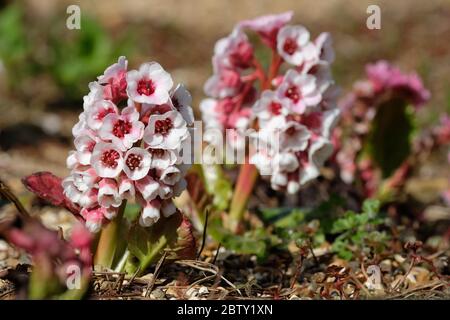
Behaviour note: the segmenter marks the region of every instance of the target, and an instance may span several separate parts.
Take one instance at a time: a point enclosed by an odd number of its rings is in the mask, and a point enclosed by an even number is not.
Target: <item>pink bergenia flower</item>
[[[119,196],[119,192],[117,183],[115,179],[105,178],[100,180],[99,184],[98,197],[98,201],[99,205],[106,208],[115,207],[119,207],[122,201],[121,197]]]
[[[169,92],[173,85],[172,77],[157,63],[146,63],[141,65],[139,71],[134,70],[127,72],[127,92],[129,97],[134,101],[139,103],[154,104],[161,104],[166,103],[169,99]]]
[[[99,232],[106,219],[106,209],[105,209],[101,207],[97,207],[99,208],[91,209],[91,210],[84,208],[81,210],[80,215],[85,219],[86,223],[86,228],[93,233]]]
[[[279,14],[267,15],[248,20],[243,21],[238,24],[239,27],[248,28],[258,33],[261,37],[263,42],[270,47],[274,49],[277,47],[276,43],[278,31],[292,19],[293,13],[292,11]]]
[[[106,69],[103,75],[98,77],[98,82],[103,85],[103,94],[106,100],[110,100],[116,103],[128,98],[126,90],[127,86],[126,76],[127,70],[128,62],[124,56],[118,58],[118,62],[112,65]]]
[[[309,31],[305,27],[301,26],[284,26],[279,32],[277,38],[277,48],[278,52],[283,58],[287,62],[293,65],[299,66],[305,61],[304,50],[305,46],[309,43],[310,37]]]
[[[240,74],[236,70],[230,69],[223,67],[217,67],[214,75],[208,79],[204,86],[204,90],[209,96],[222,99],[227,97],[232,96],[238,92],[242,85]]]
[[[85,111],[87,112],[86,116],[86,121],[88,125],[91,130],[97,130],[101,127],[106,116],[111,114],[116,115],[118,114],[118,109],[116,105],[112,102],[108,100],[102,100],[97,101],[93,103],[92,107]]]
[[[253,109],[253,113],[258,114],[258,118],[260,125],[265,126],[268,121],[274,117],[278,116],[282,114],[282,112],[286,112],[287,108],[283,99],[279,99],[274,91],[268,90],[263,91],[259,100],[254,104]]]
[[[295,193],[302,186],[319,175],[320,168],[332,153],[331,132],[336,123],[339,113],[336,106],[337,91],[330,69],[334,56],[330,34],[322,33],[312,42],[309,31],[301,26],[285,26],[292,19],[292,11],[278,15],[270,15],[240,22],[229,36],[218,41],[216,45],[213,60],[214,75],[205,83],[204,91],[209,97],[199,104],[205,126],[209,130],[204,136],[204,140],[214,145],[219,144],[226,138],[227,146],[234,150],[244,150],[247,132],[252,143],[249,156],[250,162],[254,164],[263,176],[269,175],[272,189]],[[238,43],[245,43],[244,50],[249,61],[253,50],[244,32],[246,28],[256,31],[265,43],[271,48],[274,55],[271,65],[265,70],[261,67],[262,63],[254,56],[249,66],[231,62],[230,57],[235,52],[241,52]],[[286,63],[294,65],[284,73]]]
[[[318,87],[317,80],[313,75],[301,74],[294,70],[289,70],[277,90],[278,98],[286,102],[294,112],[301,114],[305,112],[308,108],[316,106],[320,103],[322,97]]]
[[[227,68],[238,68],[245,69],[251,66],[253,58],[253,48],[249,42],[247,36],[242,32],[240,28],[235,28],[231,34],[227,37],[220,39],[216,44],[214,50],[214,54],[217,58],[217,62],[219,66]]]
[[[103,75],[98,78],[98,82],[89,83],[90,93],[84,97],[84,111],[80,114],[78,123],[72,129],[76,151],[70,151],[66,162],[72,174],[62,182],[65,194],[72,202],[81,207],[81,215],[92,232],[98,232],[102,225],[115,217],[124,200],[137,201],[142,207],[140,223],[147,227],[158,220],[160,210],[165,217],[176,211],[171,198],[179,196],[186,187],[186,182],[183,178],[189,165],[182,163],[182,149],[189,140],[190,133],[187,126],[193,124],[192,98],[184,86],[179,85],[172,91],[172,78],[156,63],[142,64],[139,70],[127,71],[127,60],[121,56],[118,62],[106,69]],[[119,107],[125,100],[127,105],[123,108]],[[154,204],[152,212],[149,203]]]
[[[368,78],[372,83],[376,92],[392,89],[400,93],[406,94],[407,97],[410,98],[413,104],[418,107],[422,105],[429,100],[430,94],[428,90],[424,88],[422,81],[417,74],[405,74],[400,71],[400,69],[391,65],[386,61],[381,60],[376,63],[367,65],[366,67],[366,71]]]

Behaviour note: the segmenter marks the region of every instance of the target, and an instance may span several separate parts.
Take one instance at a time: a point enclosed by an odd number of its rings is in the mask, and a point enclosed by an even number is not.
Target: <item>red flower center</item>
[[[296,132],[296,128],[293,126],[289,127],[286,131],[286,134],[290,136],[293,136]]]
[[[133,171],[137,168],[139,168],[143,158],[141,155],[134,154],[130,154],[127,158],[126,160],[126,164],[129,169]]]
[[[159,158],[164,156],[164,150],[162,149],[149,149],[149,151],[152,155],[153,156],[157,157]]]
[[[291,86],[286,90],[285,95],[288,98],[294,101],[294,103],[297,103],[300,99],[300,94],[298,88],[295,86]]]
[[[150,79],[140,79],[137,86],[137,91],[140,95],[144,95],[149,96],[153,94],[155,90],[155,86],[152,80]]]
[[[132,128],[132,126],[130,122],[122,120],[118,120],[114,125],[113,129],[112,131],[115,136],[119,138],[123,138],[125,135],[130,133]]]
[[[111,150],[104,151],[102,154],[101,159],[100,159],[104,166],[111,168],[116,168],[118,163],[117,160],[118,160],[120,156],[118,152],[115,150],[111,149]]]
[[[171,119],[169,118],[167,118],[163,120],[157,120],[155,123],[155,134],[160,134],[164,136],[168,134],[171,129],[173,128],[173,124]]]
[[[108,108],[102,110],[96,115],[96,119],[98,120],[102,120],[107,115],[111,113],[114,113],[115,111],[112,107],[108,107]]]
[[[291,38],[287,38],[284,43],[283,46],[283,51],[287,53],[289,55],[293,55],[297,49],[298,48],[297,44],[295,40]]]
[[[280,103],[272,102],[269,106],[269,108],[272,114],[275,115],[280,115],[281,113],[281,109],[282,107]]]

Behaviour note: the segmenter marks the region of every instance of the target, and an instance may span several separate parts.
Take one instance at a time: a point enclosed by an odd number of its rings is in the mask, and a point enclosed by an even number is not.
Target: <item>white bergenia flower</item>
[[[83,192],[80,197],[77,203],[82,207],[86,208],[90,208],[96,206],[98,203],[98,189],[96,188],[92,188]]]
[[[99,132],[100,137],[105,140],[111,140],[117,147],[123,151],[125,151],[133,146],[133,144],[142,138],[144,130],[144,124],[139,121],[139,114],[134,107],[125,107],[122,111],[120,116],[116,114],[110,114],[106,116],[100,129]]]
[[[181,172],[178,168],[174,166],[170,166],[162,171],[160,177],[160,179],[164,184],[169,185],[173,185],[178,181],[180,180],[181,176]]]
[[[76,158],[80,165],[89,165],[90,163],[91,156],[94,148],[97,142],[97,140],[89,135],[90,134],[84,134],[86,135],[81,135],[75,138],[74,143],[75,146],[77,151],[76,154]]]
[[[273,172],[272,167],[272,163],[273,157],[272,157],[267,149],[261,149],[254,153],[251,157],[249,161],[249,163],[254,164],[257,168],[259,170],[260,174],[264,176],[267,175],[271,175]]]
[[[137,201],[143,208],[140,220],[141,225],[148,226],[156,222],[160,217],[160,211],[166,217],[177,211],[172,202],[172,197],[180,195],[187,185],[184,177],[187,165],[181,164],[183,152],[182,144],[187,143],[190,133],[187,126],[193,124],[192,97],[182,84],[172,90],[172,78],[156,63],[143,64],[138,71],[127,72],[127,61],[125,57],[120,57],[118,62],[107,68],[97,81],[89,84],[90,93],[84,97],[84,111],[80,114],[78,123],[71,129],[74,137],[75,150],[69,152],[66,162],[72,174],[62,182],[64,193],[71,201],[81,207],[80,213],[91,232],[98,232],[102,225],[116,216],[119,208],[125,199]],[[127,104],[126,108],[119,107],[125,100]],[[224,78],[229,81],[233,78]]]
[[[99,177],[108,178],[114,178],[118,176],[122,170],[124,163],[123,156],[121,150],[111,143],[99,142],[95,147],[92,154],[91,159],[91,165],[95,168],[96,172]]]
[[[284,60],[293,65],[299,66],[303,63],[305,59],[304,55],[303,48],[309,43],[310,35],[308,30],[302,26],[286,26],[281,28],[278,34],[277,39],[277,47],[278,53],[282,56]]]
[[[66,160],[66,166],[70,169],[72,170],[73,169],[77,166],[79,165],[78,159],[77,156],[77,151],[73,150],[70,150],[68,156]]]
[[[181,84],[176,87],[171,97],[171,100],[174,107],[182,116],[183,118],[190,127],[194,122],[194,116],[193,111],[191,106],[192,102],[192,98],[190,94],[182,84]]]
[[[320,169],[323,165],[326,160],[330,157],[333,151],[333,147],[332,143],[328,140],[323,138],[319,138],[312,143],[308,151],[308,162],[303,168],[300,172],[300,184],[305,184],[310,181],[318,177],[320,173]]]
[[[325,33],[321,33],[315,40],[314,43],[318,49],[319,53],[320,60],[326,62],[330,64],[334,61],[335,57],[334,48],[333,50],[332,44],[332,40],[331,35],[327,32],[323,32]]]
[[[79,121],[73,126],[72,130],[72,134],[75,138],[76,137],[85,133],[89,128],[86,118],[86,114],[87,113],[83,112],[79,115]]]
[[[297,158],[294,153],[290,152],[285,152],[281,153],[277,153],[273,158],[272,161],[272,166],[276,172],[277,171],[292,172],[298,169],[299,165],[298,159]]]
[[[94,206],[97,202],[97,190],[94,188],[90,188],[87,186],[80,188],[80,184],[75,182],[74,176],[70,176],[63,180],[62,184],[64,189],[64,194],[73,202],[78,204],[83,207],[87,207],[88,208]]]
[[[144,206],[140,217],[139,222],[141,226],[148,227],[152,225],[158,221],[160,217],[160,203],[157,201],[147,201]]]
[[[104,121],[105,117],[111,114],[116,116],[118,113],[118,109],[116,105],[112,102],[108,100],[97,100],[93,105],[87,112],[86,119],[88,126],[93,130],[99,130],[102,125]]]
[[[280,142],[280,146],[282,150],[294,151],[301,151],[305,150],[308,144],[308,141],[311,135],[308,129],[303,125],[297,122],[293,121],[288,121],[282,129],[280,136],[281,140]]]
[[[274,91],[266,90],[262,92],[260,99],[259,98],[256,102],[253,106],[253,111],[260,123],[260,126],[264,126],[269,120],[276,116],[287,113],[287,109],[284,105],[284,101],[278,99]]]
[[[136,194],[135,186],[134,185],[133,181],[126,176],[127,175],[122,175],[119,180],[118,191],[121,198],[130,200],[134,198]]]
[[[307,109],[318,105],[321,101],[322,97],[316,82],[316,78],[314,76],[307,74],[301,74],[296,71],[291,69],[287,73],[277,90],[277,94],[278,98],[283,100],[290,105],[291,110],[297,113],[302,114],[307,111]]]
[[[93,82],[89,83],[89,94],[83,97],[83,107],[84,111],[88,111],[93,107],[96,102],[103,99],[103,87],[97,82]]]
[[[76,168],[78,169],[73,170],[72,175],[74,185],[81,191],[86,191],[89,189],[94,187],[98,180],[98,177],[94,169],[88,166],[87,169]]]
[[[218,128],[220,131],[222,128],[222,124],[218,118],[218,114],[216,110],[218,101],[216,99],[208,98],[207,99],[203,99],[200,103],[199,107],[202,114],[202,120],[207,128]]]
[[[151,155],[147,150],[137,147],[133,147],[127,151],[124,157],[124,171],[127,176],[132,180],[139,180],[143,178],[148,174],[152,160]]]
[[[178,149],[184,139],[186,139],[189,133],[185,121],[179,112],[175,111],[171,111],[160,115],[152,115],[150,116],[148,125],[145,130],[144,135],[144,140],[151,148],[170,149]]]
[[[148,152],[150,152],[152,158],[150,168],[155,169],[159,169],[163,170],[173,165],[178,162],[178,158],[177,156],[173,150],[163,149],[154,149],[150,148],[149,147]]]
[[[135,186],[137,190],[141,193],[142,197],[147,201],[150,201],[155,199],[158,195],[160,184],[154,179],[150,176],[145,176],[144,178],[135,182]]]
[[[154,104],[161,104],[166,103],[169,99],[169,92],[173,85],[172,77],[157,63],[145,63],[140,66],[139,71],[134,70],[127,72],[127,93],[132,100],[139,103]]]
[[[115,179],[107,178],[100,180],[99,184],[98,197],[98,203],[103,207],[108,208],[112,206],[114,207],[118,207],[122,204],[122,200],[119,194],[117,183]]]

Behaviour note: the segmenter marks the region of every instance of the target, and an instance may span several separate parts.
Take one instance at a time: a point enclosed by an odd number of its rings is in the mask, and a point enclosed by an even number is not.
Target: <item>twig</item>
[[[159,261],[155,269],[151,282],[150,281],[147,287],[145,297],[148,297],[152,291],[155,284],[157,278],[160,272],[162,266],[166,258],[167,251],[165,251],[163,255]]]
[[[349,275],[352,280],[354,280],[360,289],[362,289],[366,295],[367,297],[371,296],[370,292],[367,289],[364,284],[361,283],[354,273],[350,272]]]
[[[199,270],[207,272],[212,273],[216,276],[219,272],[219,268],[215,265],[206,262],[195,260],[178,260],[180,261],[175,261],[176,264],[179,264],[188,266]],[[225,276],[220,275],[220,278],[233,288],[235,290],[242,296],[242,294],[238,288],[232,283],[224,277]]]
[[[392,288],[392,291],[396,291],[396,289],[400,287],[401,284],[403,284],[409,274],[412,270],[416,263],[416,259],[414,258],[413,258],[410,265],[408,270],[404,275],[400,281]]]
[[[220,242],[216,251],[216,253],[214,257],[212,262],[211,263],[215,265],[216,261],[220,251],[221,247],[221,243]]]
[[[208,219],[209,215],[209,211],[206,211],[205,221],[203,230],[202,241],[201,247],[197,255],[196,259],[198,260],[200,257],[205,245],[206,241],[207,231]]]
[[[300,274],[301,269],[303,264],[303,257],[300,253],[299,257],[298,262],[297,261],[295,272],[291,280],[290,287],[290,289],[293,289],[295,285],[296,281]]]

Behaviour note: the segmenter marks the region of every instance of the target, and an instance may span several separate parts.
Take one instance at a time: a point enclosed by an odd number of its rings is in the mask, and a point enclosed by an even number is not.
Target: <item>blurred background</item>
[[[314,37],[324,30],[332,34],[336,51],[336,61],[333,66],[335,78],[345,93],[356,79],[364,78],[364,64],[381,59],[389,60],[406,72],[417,70],[432,95],[432,99],[419,115],[420,125],[425,126],[436,121],[440,113],[450,110],[450,0],[413,0],[393,1],[329,0],[325,1],[309,0],[242,0],[220,1],[199,0],[193,1],[157,0],[96,0],[76,1],[46,0],[8,1],[0,0],[0,176],[18,193],[24,193],[19,178],[36,171],[49,170],[62,177],[69,173],[64,164],[67,153],[72,147],[71,129],[82,109],[82,98],[88,91],[88,85],[121,55],[127,55],[131,69],[146,61],[157,61],[172,74],[174,81],[184,83],[193,94],[195,110],[203,96],[202,85],[211,73],[211,58],[215,41],[229,33],[238,21],[266,14],[294,10],[294,22],[305,25]],[[375,3],[381,7],[381,30],[368,30],[366,26],[367,6]],[[72,3],[81,7],[81,30],[68,30],[66,26],[67,8]],[[440,176],[442,171],[437,170],[433,175]]]

